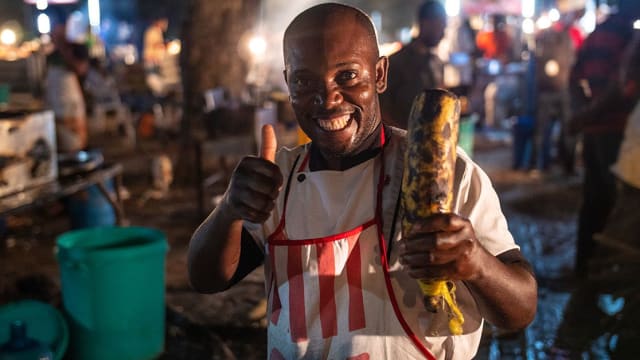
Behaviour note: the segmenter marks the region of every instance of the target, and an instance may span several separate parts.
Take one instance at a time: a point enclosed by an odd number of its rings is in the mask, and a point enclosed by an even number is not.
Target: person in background
[[[487,175],[465,154],[459,152],[456,175],[456,213],[437,214],[416,226],[413,236],[402,237],[397,206],[401,187],[406,131],[383,124],[377,95],[386,90],[388,58],[379,55],[377,36],[371,19],[359,9],[332,2],[311,7],[298,15],[286,29],[283,43],[285,67],[284,72],[297,121],[312,141],[308,144],[278,151],[273,128],[263,127],[260,156],[244,157],[236,168],[221,202],[194,232],[188,250],[189,279],[196,290],[207,293],[225,291],[263,263],[268,301],[268,355],[270,359],[408,359],[427,358],[467,360],[473,358],[478,348],[485,319],[496,326],[513,330],[521,329],[531,322],[536,311],[537,288],[535,278],[509,231],[496,194]],[[446,311],[427,312],[416,280],[433,278],[455,280],[457,301],[465,318],[461,335],[450,335]]]
[[[438,0],[428,0],[419,7],[417,15],[419,30],[418,36],[396,53],[389,57],[389,75],[387,89],[380,98],[383,122],[406,130],[409,115],[414,98],[425,88],[440,88],[444,86],[444,64],[435,53],[436,48],[444,36],[447,23],[447,15],[443,6]]]
[[[621,91],[624,97],[634,100],[635,106],[627,121],[623,140],[619,150],[616,162],[612,165],[611,169],[617,181],[617,197],[613,208],[602,233],[598,233],[599,241],[624,254],[635,258],[637,262],[640,257],[640,209],[640,77],[640,34],[635,34],[634,39],[629,51],[625,66],[621,72]]]
[[[115,77],[111,73],[105,61],[93,57],[90,61],[90,66],[84,81],[84,88],[88,101],[91,117],[95,130],[113,133],[117,132],[128,140],[131,146],[135,144],[135,131],[131,119],[131,115],[127,107],[123,104]]]
[[[490,16],[491,24],[490,29],[480,31],[476,36],[476,45],[484,61],[483,71],[479,78],[478,85],[483,89],[484,107],[483,125],[490,128],[499,128],[503,125],[503,121],[509,116],[510,110],[518,96],[518,87],[517,80],[514,76],[505,74],[504,69],[507,64],[514,60],[514,48],[513,39],[507,27],[506,15],[501,14],[494,14]]]
[[[550,28],[540,31],[536,36],[535,59],[535,77],[537,97],[537,106],[534,137],[533,168],[542,171],[548,171],[552,161],[552,153],[555,148],[558,154],[572,157],[573,153],[569,148],[575,148],[575,142],[564,135],[570,116],[569,76],[576,57],[576,46],[568,30],[574,26],[575,20],[573,14],[577,12],[584,12],[585,0],[560,0],[558,4],[558,9],[561,13],[561,19],[553,24]],[[571,174],[573,161],[569,159],[562,159],[566,174]],[[561,135],[555,144],[552,133],[556,124],[560,127]]]
[[[143,44],[143,59],[146,76],[146,82],[155,97],[161,97],[165,95],[165,88],[162,73],[162,66],[167,54],[167,50],[164,35],[168,28],[168,19],[164,17],[159,17],[154,20],[144,33]]]
[[[508,33],[505,14],[493,14],[491,17],[491,30],[480,31],[476,36],[476,43],[477,47],[482,53],[484,58],[489,60],[494,59],[499,61],[503,64],[510,62],[513,58],[513,41],[512,36]]]
[[[88,51],[84,44],[70,42],[67,38],[66,23],[66,17],[61,13],[52,13],[52,25],[51,38],[55,49],[47,56],[46,86],[45,102],[53,110],[56,122],[56,128],[57,148],[59,152],[74,152],[86,148],[88,141],[86,111],[85,101],[81,85],[89,67]]]
[[[564,13],[564,7],[568,11],[563,16],[563,20],[552,25],[557,28],[564,27],[565,24],[569,24],[567,30],[572,40],[576,54],[580,50],[585,39],[585,34],[577,22],[586,14],[586,0],[562,0],[559,7],[560,11]],[[578,142],[578,137],[568,132],[568,123],[563,123],[560,135],[559,154],[560,161],[565,175],[572,175],[576,174],[576,150]]]
[[[583,163],[584,167],[583,196],[578,222],[578,234],[575,267],[576,275],[582,277],[587,274],[588,262],[595,256],[593,235],[602,230],[616,198],[616,180],[609,170],[618,155],[627,119],[635,103],[624,95],[618,85],[618,74],[625,50],[630,43],[634,32],[633,23],[640,13],[640,3],[633,1],[621,1],[619,5],[619,9],[600,24],[594,30],[586,39],[577,55],[577,59],[570,76],[570,86],[573,114],[569,122],[569,131],[573,133],[581,133],[583,138]]]
[[[557,330],[553,347],[549,350],[551,359],[576,359],[585,358],[585,354],[601,358],[605,352],[594,354],[589,350],[603,346],[598,344],[603,337],[609,339],[606,350],[606,357],[613,359],[633,359],[637,357],[637,347],[640,340],[638,301],[640,294],[637,277],[640,266],[640,165],[640,34],[635,34],[631,43],[625,52],[620,71],[612,70],[617,76],[611,86],[618,89],[617,94],[627,99],[633,106],[633,110],[628,117],[623,141],[611,170],[617,182],[617,196],[614,206],[607,219],[603,230],[593,235],[598,256],[593,256],[589,262],[589,276],[578,283],[565,307],[563,319]],[[621,305],[613,312],[611,307],[605,306],[614,299]]]

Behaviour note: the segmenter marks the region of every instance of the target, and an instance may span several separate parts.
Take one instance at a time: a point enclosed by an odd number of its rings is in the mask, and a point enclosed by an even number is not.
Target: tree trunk
[[[189,0],[182,31],[182,51],[180,60],[182,71],[184,109],[181,130],[182,155],[179,160],[177,168],[178,181],[192,183],[195,172],[194,145],[194,130],[202,128],[203,92],[209,89],[222,86],[234,97],[238,97],[244,88],[248,65],[241,55],[242,40],[254,27],[258,14],[260,0]]]

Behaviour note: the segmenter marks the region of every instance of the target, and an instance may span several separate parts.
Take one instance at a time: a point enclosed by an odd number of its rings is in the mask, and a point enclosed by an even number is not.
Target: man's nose
[[[338,88],[334,86],[327,86],[324,90],[319,92],[314,95],[313,101],[314,105],[322,106],[326,108],[331,108],[339,104],[343,101],[343,97]]]

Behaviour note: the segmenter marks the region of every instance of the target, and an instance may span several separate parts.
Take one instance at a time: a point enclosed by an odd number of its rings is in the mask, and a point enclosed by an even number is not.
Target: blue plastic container
[[[102,193],[97,185],[93,185],[85,190],[68,197],[65,202],[70,219],[72,228],[77,229],[107,226],[112,226],[116,224],[116,218],[115,211],[109,201]],[[109,178],[106,182],[106,189],[115,196],[114,191],[113,180]]]
[[[529,169],[532,161],[534,125],[535,117],[528,115],[523,115],[518,117],[512,129],[513,133],[513,161],[512,165],[514,169]]]

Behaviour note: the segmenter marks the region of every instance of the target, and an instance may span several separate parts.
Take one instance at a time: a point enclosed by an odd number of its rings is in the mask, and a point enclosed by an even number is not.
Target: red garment
[[[606,90],[617,80],[624,52],[632,37],[633,31],[630,20],[622,15],[616,14],[611,16],[604,22],[598,25],[594,31],[586,39],[582,47],[578,53],[576,62],[571,73],[571,84],[578,84],[581,79],[588,82],[592,97],[591,101],[595,101],[605,94]],[[583,133],[595,133],[612,132],[622,134],[626,124],[626,120],[632,108],[631,106],[623,106],[619,104],[614,108],[607,109],[606,116],[599,117],[597,121],[584,125]]]
[[[580,28],[574,24],[565,29],[564,25],[560,22],[555,22],[552,26],[554,30],[561,31],[567,31],[572,40],[575,50],[579,50],[581,47],[585,39],[584,35]]]
[[[568,30],[569,34],[571,37],[573,41],[575,49],[578,50],[580,49],[584,41],[584,36],[582,32],[577,26],[573,25]]]
[[[482,51],[485,58],[490,59],[498,59],[506,62],[511,58],[512,42],[511,38],[507,33],[502,31],[498,32],[494,31],[479,32],[476,38],[477,47]]]

